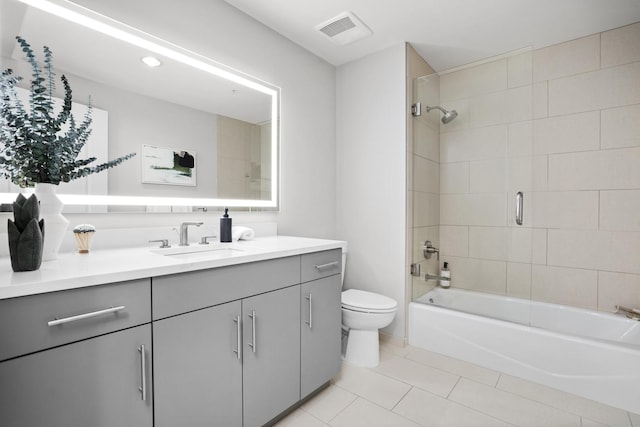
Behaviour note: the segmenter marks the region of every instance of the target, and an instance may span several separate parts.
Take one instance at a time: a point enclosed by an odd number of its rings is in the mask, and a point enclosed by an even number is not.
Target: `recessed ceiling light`
[[[141,58],[141,61],[148,66],[153,68],[158,67],[163,64],[162,63],[158,58],[151,56],[148,56]]]

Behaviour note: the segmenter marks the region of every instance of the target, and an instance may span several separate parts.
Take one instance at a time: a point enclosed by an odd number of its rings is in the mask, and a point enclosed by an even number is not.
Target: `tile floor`
[[[509,426],[528,427],[600,427],[604,426],[623,427],[640,427],[640,415],[630,413],[579,397],[438,354],[411,347],[400,347],[391,343],[381,345],[381,364],[373,369],[359,368],[344,364],[340,373],[327,388],[278,423],[277,427],[426,427],[505,427]]]

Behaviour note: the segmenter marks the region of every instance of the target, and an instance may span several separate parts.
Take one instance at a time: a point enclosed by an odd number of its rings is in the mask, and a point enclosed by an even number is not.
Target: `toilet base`
[[[350,329],[349,331],[345,354],[343,360],[347,363],[355,366],[364,367],[376,367],[379,363],[379,341],[378,330],[362,330]]]

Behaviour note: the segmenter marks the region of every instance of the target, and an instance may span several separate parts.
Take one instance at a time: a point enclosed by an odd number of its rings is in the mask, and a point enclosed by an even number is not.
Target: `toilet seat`
[[[370,313],[387,313],[394,312],[397,308],[397,302],[391,298],[375,293],[354,289],[350,289],[342,292],[342,308],[352,311]]]

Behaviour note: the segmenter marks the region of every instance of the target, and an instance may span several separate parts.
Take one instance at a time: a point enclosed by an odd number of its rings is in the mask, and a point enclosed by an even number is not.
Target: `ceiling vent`
[[[366,37],[372,34],[372,31],[359,19],[351,12],[343,12],[335,17],[316,26],[315,29],[319,31],[335,43],[342,45],[345,45]]]

